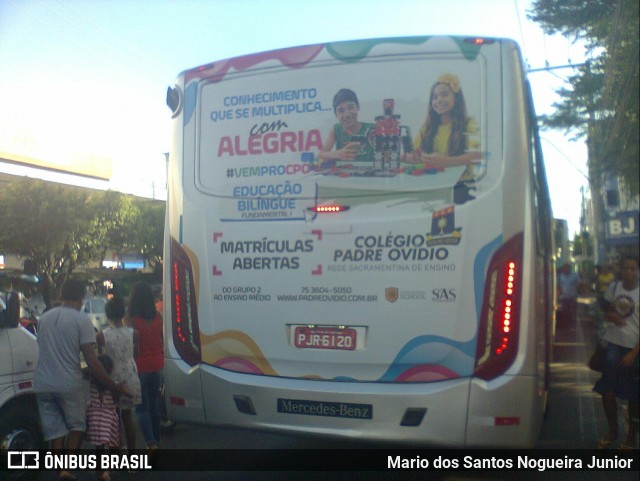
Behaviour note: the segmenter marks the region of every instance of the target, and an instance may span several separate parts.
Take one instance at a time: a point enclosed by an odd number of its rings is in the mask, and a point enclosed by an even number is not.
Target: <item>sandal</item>
[[[110,473],[109,471],[105,471],[98,475],[97,480],[100,481],[111,481]]]
[[[61,472],[58,476],[57,480],[60,481],[79,481],[77,477],[76,477],[70,473],[66,472]]]
[[[597,448],[600,449],[604,449],[606,448],[616,441],[616,439],[610,439],[606,437],[602,437],[604,438],[599,439],[597,443]]]

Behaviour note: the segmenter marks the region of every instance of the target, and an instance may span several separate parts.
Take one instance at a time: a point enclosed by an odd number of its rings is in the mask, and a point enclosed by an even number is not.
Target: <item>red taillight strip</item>
[[[182,298],[181,291],[182,293],[180,278],[180,267],[178,262],[173,261],[173,298],[175,309],[175,314],[173,320],[179,341],[183,343],[187,341],[182,329],[183,321],[183,315]]]
[[[485,291],[478,332],[475,375],[486,380],[492,379],[505,372],[512,363],[517,353],[518,345],[520,301],[521,295],[523,234],[518,234],[506,242],[494,255],[490,261],[485,284]]]
[[[171,264],[172,324],[173,341],[176,349],[183,360],[192,366],[200,362],[201,356],[199,330],[196,303],[194,292],[195,286],[193,280],[193,276],[191,262],[187,254],[176,240],[171,239]]]

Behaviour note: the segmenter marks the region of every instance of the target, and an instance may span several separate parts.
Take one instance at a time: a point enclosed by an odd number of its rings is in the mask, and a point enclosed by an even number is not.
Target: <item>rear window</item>
[[[324,61],[301,68],[289,68],[271,65],[263,71],[227,74],[221,81],[200,83],[200,108],[197,115],[196,183],[199,190],[222,198],[220,218],[230,220],[246,219],[256,215],[269,215],[284,219],[295,218],[314,205],[330,202],[354,204],[410,195],[416,192],[428,192],[433,199],[445,203],[453,203],[452,188],[462,182],[472,182],[482,176],[485,170],[484,141],[486,137],[485,86],[485,60],[481,54],[471,59],[460,54],[441,54],[425,56],[368,57],[353,63]],[[447,156],[471,159],[465,163],[443,165]]]
[[[86,304],[85,308],[85,312],[89,313],[100,314],[104,314],[105,312],[106,301],[99,299],[92,299]]]

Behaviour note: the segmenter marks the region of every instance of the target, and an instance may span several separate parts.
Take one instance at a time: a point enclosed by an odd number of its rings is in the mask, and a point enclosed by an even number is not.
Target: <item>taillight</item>
[[[339,213],[344,211],[349,210],[349,206],[337,204],[326,204],[324,205],[317,205],[313,207],[307,209],[311,211],[317,213]]]
[[[464,38],[464,42],[467,43],[480,46],[482,45],[495,43],[495,39],[491,38],[481,37],[466,37],[468,38]]]
[[[199,329],[195,291],[196,287],[194,281],[191,262],[186,252],[176,240],[171,238],[171,294],[172,330],[174,346],[182,359],[188,364],[192,366],[200,362],[201,356]]]
[[[485,283],[483,304],[478,331],[478,340],[476,358],[475,376],[486,380],[490,380],[505,372],[513,362],[517,354],[520,323],[520,311],[523,273],[522,268],[523,234],[520,233],[510,239],[495,253],[490,262]]]

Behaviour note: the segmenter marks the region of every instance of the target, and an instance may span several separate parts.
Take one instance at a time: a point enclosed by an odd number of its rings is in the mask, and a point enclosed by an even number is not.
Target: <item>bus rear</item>
[[[284,49],[225,60],[183,72],[167,94],[174,120],[174,138],[169,165],[165,255],[165,299],[165,370],[170,416],[180,421],[451,446],[529,446],[535,443],[544,405],[549,332],[547,222],[550,213],[530,102],[517,46],[509,40],[444,37],[412,37],[342,42]],[[458,109],[446,132],[446,101],[436,100],[435,86],[441,84],[454,91]],[[456,139],[465,149],[438,155],[437,144],[452,149]],[[433,133],[438,109],[443,132]]]

